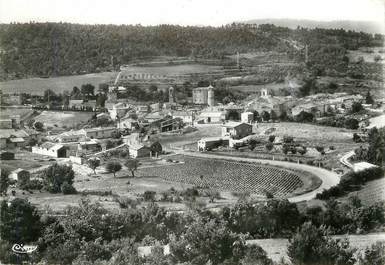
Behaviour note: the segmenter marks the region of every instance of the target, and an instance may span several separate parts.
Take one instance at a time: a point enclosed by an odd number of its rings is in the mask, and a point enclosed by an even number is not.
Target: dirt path
[[[316,176],[321,179],[322,183],[318,188],[310,192],[300,195],[289,198],[287,199],[291,202],[298,202],[311,200],[315,198],[316,194],[321,192],[325,189],[327,189],[338,184],[340,180],[339,175],[335,173],[325,169],[307,165],[283,161],[277,161],[251,158],[235,157],[231,156],[217,155],[205,153],[194,152],[190,152],[177,149],[179,150],[172,150],[179,154],[204,158],[224,159],[254,163],[263,163],[275,166],[291,169],[302,170],[310,173]]]

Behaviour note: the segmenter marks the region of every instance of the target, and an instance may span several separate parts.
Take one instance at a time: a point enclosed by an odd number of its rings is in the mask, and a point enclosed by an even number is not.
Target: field
[[[85,112],[67,112],[47,111],[43,111],[41,114],[36,117],[35,116],[35,121],[39,121],[44,123],[44,125],[48,127],[52,127],[56,125],[61,128],[64,125],[68,127],[74,126],[77,124],[81,123],[86,122],[92,117],[93,113]]]
[[[280,168],[262,165],[247,163],[241,163],[229,161],[212,159],[211,160],[193,157],[183,156],[172,156],[173,160],[180,161],[184,161],[173,165],[147,168],[140,170],[139,175],[148,177],[155,176],[171,182],[182,183],[186,183],[192,185],[204,187],[209,187],[221,191],[244,192],[249,192],[254,194],[263,196],[267,191],[272,193],[275,197],[285,197],[306,188],[300,177],[296,172]]]
[[[2,169],[5,169],[9,171],[12,171],[16,169],[21,168],[28,170],[34,169],[51,164],[52,162],[48,161],[49,159],[50,158],[44,156],[25,151],[19,151],[15,153],[15,159],[13,160],[1,160],[0,164]]]
[[[381,179],[374,180],[367,183],[359,190],[354,192],[349,193],[349,195],[342,198],[341,200],[346,200],[348,197],[353,195],[358,197],[364,205],[371,205],[380,202],[385,202],[385,178],[381,178]]]
[[[383,60],[379,62],[385,63],[384,62],[385,57],[384,53],[382,53],[380,52],[384,50],[383,47],[370,47],[364,48],[364,47],[357,50],[349,50],[349,58],[353,61],[357,61],[359,57],[363,57],[364,61],[367,62],[374,62],[374,57],[379,55],[382,59]]]
[[[16,115],[20,115],[21,120],[22,119],[27,116],[33,112],[33,110],[26,108],[17,108],[7,107],[5,108],[1,108],[0,111],[0,116]]]
[[[352,142],[352,136],[355,131],[342,128],[331,127],[325,126],[320,126],[309,124],[289,122],[282,122],[280,123],[258,123],[253,130],[258,134],[263,134],[267,129],[271,128],[275,128],[275,131],[271,134],[278,136],[283,136],[285,135],[292,136],[296,139],[301,139],[305,140],[322,142],[326,144],[336,142]]]
[[[152,66],[128,66],[124,68],[124,72],[129,73],[146,73],[150,74],[171,75],[181,75],[199,73],[205,73],[221,71],[224,69],[220,66],[217,66],[201,64],[180,64],[176,65],[172,65]]]
[[[93,85],[97,88],[100,83],[114,81],[118,73],[116,72],[103,72],[101,73],[95,73],[91,74],[67,76],[44,78],[33,78],[5,81],[0,83],[0,88],[3,93],[29,93],[37,95],[42,95],[46,89],[50,89],[57,93],[61,93],[66,90],[71,91],[74,86],[80,87],[83,84],[89,83]],[[202,64],[187,64],[183,65],[148,66],[130,66],[125,68],[124,72],[157,74],[164,75],[179,75],[199,73],[221,72],[223,68],[219,66],[206,65]]]
[[[34,78],[14,80],[0,82],[0,88],[3,93],[30,93],[36,95],[42,95],[46,89],[50,89],[56,93],[61,93],[66,90],[71,91],[74,86],[80,87],[83,84],[91,83],[97,88],[99,83],[108,82],[114,80],[117,74],[116,72],[103,72],[99,73],[80,75],[67,76],[44,78]]]

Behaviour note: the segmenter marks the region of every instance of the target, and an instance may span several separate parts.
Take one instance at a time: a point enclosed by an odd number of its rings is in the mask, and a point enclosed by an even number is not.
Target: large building
[[[214,97],[214,87],[212,87],[211,85],[207,87],[198,87],[193,89],[193,102],[194,104],[203,105],[214,106],[215,102]]]
[[[246,123],[234,122],[229,122],[223,125],[222,126],[222,137],[231,137],[235,139],[240,139],[252,134],[252,125]]]

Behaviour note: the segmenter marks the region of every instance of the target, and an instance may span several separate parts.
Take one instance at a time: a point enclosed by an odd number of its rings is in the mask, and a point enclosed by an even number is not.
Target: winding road
[[[333,172],[325,169],[307,165],[283,161],[269,160],[252,158],[248,158],[229,156],[219,155],[204,153],[189,151],[178,149],[172,149],[175,153],[190,156],[205,158],[223,159],[253,163],[262,163],[285,168],[291,169],[302,170],[310,173],[316,176],[321,179],[322,183],[318,188],[310,192],[288,198],[289,202],[298,202],[311,200],[315,198],[316,194],[322,192],[322,191],[338,184],[340,180],[340,176]]]

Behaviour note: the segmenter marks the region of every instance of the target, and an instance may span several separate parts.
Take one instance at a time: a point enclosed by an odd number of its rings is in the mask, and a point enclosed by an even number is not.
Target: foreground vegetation
[[[97,204],[83,198],[76,207],[69,207],[60,215],[54,215],[49,211],[40,214],[33,205],[22,199],[15,199],[11,201],[3,200],[1,204],[1,214],[0,231],[2,238],[0,245],[0,261],[6,263],[20,263],[24,260],[36,262],[43,260],[50,264],[172,264],[180,263],[187,264],[205,264],[209,261],[213,264],[273,264],[260,247],[247,245],[246,239],[281,237],[292,238],[288,250],[288,254],[293,264],[352,264],[356,260],[353,256],[354,250],[349,248],[348,242],[331,239],[328,235],[346,233],[366,233],[385,225],[384,206],[379,204],[368,207],[362,206],[357,198],[353,197],[346,203],[339,204],[332,200],[327,202],[325,209],[318,207],[307,208],[300,212],[296,205],[285,200],[270,200],[266,203],[257,203],[247,200],[241,200],[233,207],[214,212],[193,206],[190,211],[183,214],[168,212],[154,203],[150,203],[145,207],[138,208],[135,204],[118,212],[109,211]],[[24,254],[16,254],[9,251],[11,244],[20,242],[38,245],[38,250],[28,256]],[[154,251],[147,257],[138,256],[138,246],[155,245]],[[160,245],[170,244],[171,255],[164,256]],[[378,248],[368,257],[385,258]],[[192,205],[197,201],[191,199]],[[311,263],[317,259],[319,263]],[[257,259],[261,263],[254,263]]]

